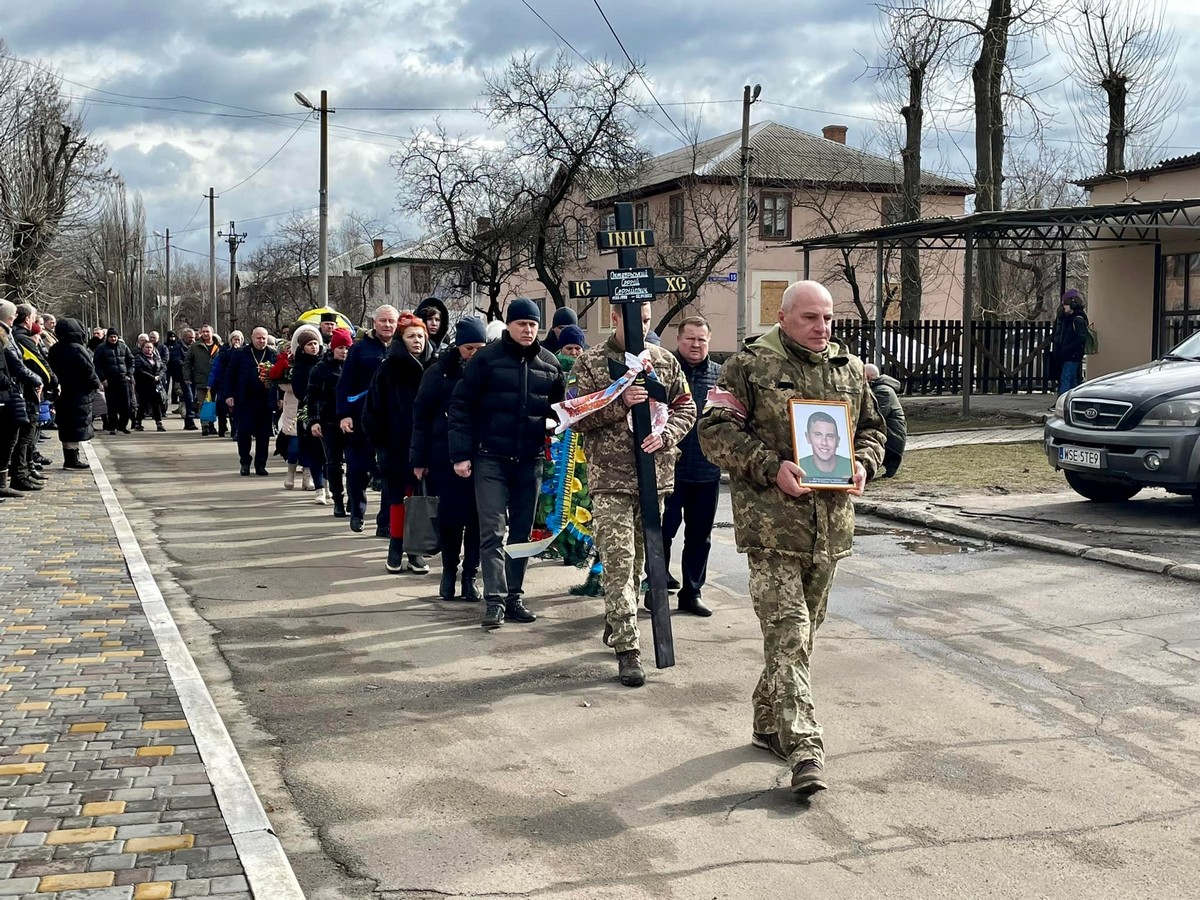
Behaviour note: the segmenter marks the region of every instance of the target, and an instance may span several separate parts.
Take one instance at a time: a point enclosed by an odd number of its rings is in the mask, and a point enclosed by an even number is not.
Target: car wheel
[[[1089,500],[1096,502],[1122,502],[1130,499],[1140,491],[1140,487],[1092,479],[1069,470],[1064,470],[1064,474],[1069,485],[1074,491]]]

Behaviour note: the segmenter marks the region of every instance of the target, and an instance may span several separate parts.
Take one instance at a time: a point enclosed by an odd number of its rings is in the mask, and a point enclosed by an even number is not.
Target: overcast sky
[[[110,150],[110,163],[145,200],[151,229],[172,228],[177,247],[207,252],[207,213],[200,200],[210,186],[216,188],[219,228],[233,219],[255,239],[267,232],[280,214],[317,205],[318,131],[291,96],[299,89],[316,102],[322,87],[330,91],[331,218],[355,209],[417,236],[393,211],[395,184],[388,158],[412,130],[440,116],[455,130],[480,133],[480,119],[472,113],[485,74],[501,67],[514,52],[551,53],[560,39],[520,0],[171,0],[40,0],[34,3],[5,2],[0,34],[12,55],[56,68],[85,109],[88,123]],[[698,117],[705,136],[739,128],[742,84],[760,82],[764,92],[752,115],[816,133],[835,121],[850,126],[849,144],[880,146],[880,101],[866,61],[878,57],[877,8],[866,0],[746,0],[600,0],[627,50],[645,64],[650,87],[678,124]],[[1167,0],[1166,17],[1181,33],[1178,80],[1189,90],[1178,122],[1169,123],[1163,156],[1200,151],[1200,1]],[[624,58],[593,0],[527,0],[583,56]],[[1032,48],[1030,82],[1042,85],[1052,147],[1066,151],[1080,147],[1060,84],[1063,49],[1055,43]],[[964,119],[932,139],[926,155],[931,169],[967,178],[973,165],[972,139]],[[661,153],[681,144],[661,110],[643,124],[646,143]]]

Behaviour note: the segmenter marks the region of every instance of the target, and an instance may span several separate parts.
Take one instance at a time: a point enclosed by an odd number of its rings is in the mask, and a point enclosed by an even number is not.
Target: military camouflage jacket
[[[792,399],[845,401],[850,407],[855,455],[871,479],[881,464],[886,433],[884,423],[863,373],[863,363],[834,341],[822,354],[808,350],[789,339],[778,326],[724,364],[717,386],[732,395],[728,403],[708,403],[698,430],[704,455],[730,473],[735,535],[739,551],[766,550],[797,554],[818,563],[835,561],[850,554],[854,527],[852,498],[843,491],[818,490],[796,499],[785,495],[774,481],[783,460],[794,458],[788,403]]]
[[[575,427],[580,434],[587,459],[589,491],[593,493],[613,493],[638,494],[633,434],[627,423],[628,408],[619,398],[607,407],[579,421]],[[677,446],[695,423],[696,407],[692,400],[688,382],[674,356],[656,346],[648,346],[656,376],[665,388],[668,405],[668,420],[663,435],[664,447],[654,454],[659,494],[668,493],[673,489],[675,463],[679,454]],[[619,362],[624,370],[625,353],[611,337],[604,345],[593,347],[577,360],[572,371],[576,379],[574,389],[576,396],[606,389],[613,381],[608,364],[609,359]]]

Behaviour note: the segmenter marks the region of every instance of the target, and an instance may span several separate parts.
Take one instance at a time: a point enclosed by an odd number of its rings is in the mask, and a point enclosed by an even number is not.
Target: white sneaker
[[[304,470],[302,484],[302,489],[307,491],[314,489],[314,484],[311,473],[306,469]]]
[[[316,488],[314,499],[314,503],[321,505],[328,505],[329,503],[328,493],[325,487]]]

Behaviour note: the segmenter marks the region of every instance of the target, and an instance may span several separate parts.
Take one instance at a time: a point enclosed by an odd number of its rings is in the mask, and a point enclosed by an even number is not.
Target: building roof
[[[448,251],[434,235],[428,235],[418,240],[403,244],[398,247],[355,267],[356,271],[365,272],[390,265],[409,264],[440,266],[449,266],[466,265],[468,261],[460,258]]]
[[[862,187],[895,189],[902,181],[902,167],[897,161],[874,155],[847,145],[766,120],[750,128],[751,180],[756,183],[797,182],[811,184],[849,184]],[[639,178],[622,196],[652,194],[681,179],[694,176],[717,180],[737,179],[740,173],[741,133],[739,129],[653,158],[647,162]],[[924,172],[920,183],[925,192],[963,195],[974,193],[973,185]],[[610,186],[589,193],[591,202],[598,204],[613,198]]]
[[[1200,224],[1200,198],[1154,201],[1132,201],[1084,206],[985,211],[955,217],[935,217],[867,229],[828,234],[789,242],[800,251],[862,248],[910,243],[923,249],[963,247],[967,234],[994,240],[1003,247],[1033,248],[1060,247],[1071,241],[1139,243],[1152,243],[1160,239],[1159,231],[1192,231]]]
[[[1132,178],[1142,178],[1167,172],[1200,167],[1200,153],[1186,155],[1162,160],[1152,166],[1090,176],[1073,182],[1077,185],[1088,188],[1107,183],[1126,180]]]

